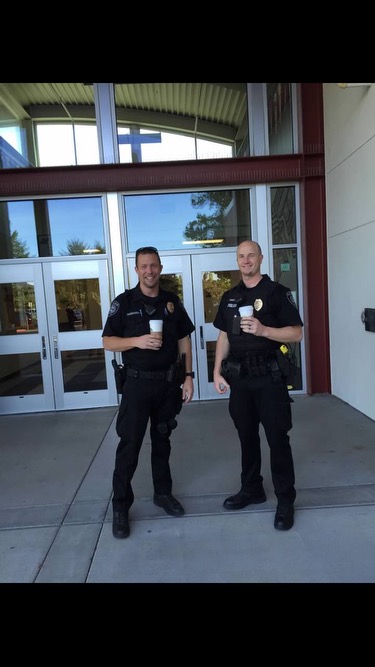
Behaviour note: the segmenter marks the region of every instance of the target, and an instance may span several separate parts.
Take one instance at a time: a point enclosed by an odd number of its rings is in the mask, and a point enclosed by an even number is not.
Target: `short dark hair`
[[[159,253],[156,247],[152,246],[144,246],[146,247],[141,247],[136,250],[135,260],[135,264],[137,267],[138,256],[141,254],[155,254],[158,258],[159,264],[161,264]]]

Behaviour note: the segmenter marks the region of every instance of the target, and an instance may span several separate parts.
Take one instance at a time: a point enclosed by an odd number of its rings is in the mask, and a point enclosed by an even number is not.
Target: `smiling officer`
[[[184,515],[184,508],[172,494],[172,481],[169,463],[171,449],[170,440],[171,431],[177,424],[175,418],[183,405],[192,401],[194,388],[193,384],[191,334],[195,328],[178,296],[159,287],[159,279],[163,268],[158,251],[155,247],[150,246],[137,249],[135,269],[139,280],[137,286],[119,295],[113,301],[102,333],[104,349],[114,352],[121,352],[124,369],[124,381],[116,428],[120,441],[117,447],[113,477],[113,536],[119,538],[127,538],[130,533],[128,513],[134,499],[131,482],[136,469],[143,439],[150,419],[151,454],[151,465],[154,490],[153,502],[171,516],[178,517]],[[162,338],[158,333],[150,333],[150,319],[163,320]]]

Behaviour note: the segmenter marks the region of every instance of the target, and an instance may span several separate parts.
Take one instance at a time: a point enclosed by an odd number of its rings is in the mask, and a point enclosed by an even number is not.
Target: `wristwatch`
[[[192,372],[186,372],[186,374],[184,375],[192,377],[193,379],[195,378],[195,374],[194,371],[190,371]]]

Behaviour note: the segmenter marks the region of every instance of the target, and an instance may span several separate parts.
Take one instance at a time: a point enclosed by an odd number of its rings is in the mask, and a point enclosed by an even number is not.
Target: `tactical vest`
[[[249,289],[241,284],[228,291],[223,304],[225,316],[228,324],[227,331],[228,338],[230,345],[230,356],[235,359],[243,360],[247,357],[261,353],[270,353],[278,349],[279,343],[268,339],[243,332],[239,327],[236,321],[240,316],[239,307],[245,305],[252,305],[254,309],[254,315],[263,325],[271,327],[278,327],[278,322],[271,306],[271,297],[278,284],[268,279],[263,279],[251,292],[255,297],[252,304],[249,300]],[[232,307],[228,306],[230,301]]]

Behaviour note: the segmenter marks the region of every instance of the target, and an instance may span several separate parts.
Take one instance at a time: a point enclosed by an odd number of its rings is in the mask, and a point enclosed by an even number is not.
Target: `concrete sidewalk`
[[[264,486],[268,502],[231,513],[223,508],[224,498],[240,489],[240,447],[225,400],[193,403],[183,408],[172,436],[171,468],[174,481],[173,494],[184,504],[186,515],[180,518],[170,517],[152,502],[149,433],[145,439],[133,483],[135,501],[130,511],[131,535],[127,540],[115,540],[112,535],[111,485],[114,457],[118,440],[115,430],[116,408],[0,417],[0,583],[375,583],[375,422],[333,396],[332,395],[296,396],[292,407],[294,426],[290,434],[295,463],[297,495],[294,527],[286,533],[274,530],[273,524],[276,502],[270,477],[268,444],[262,436]]]

